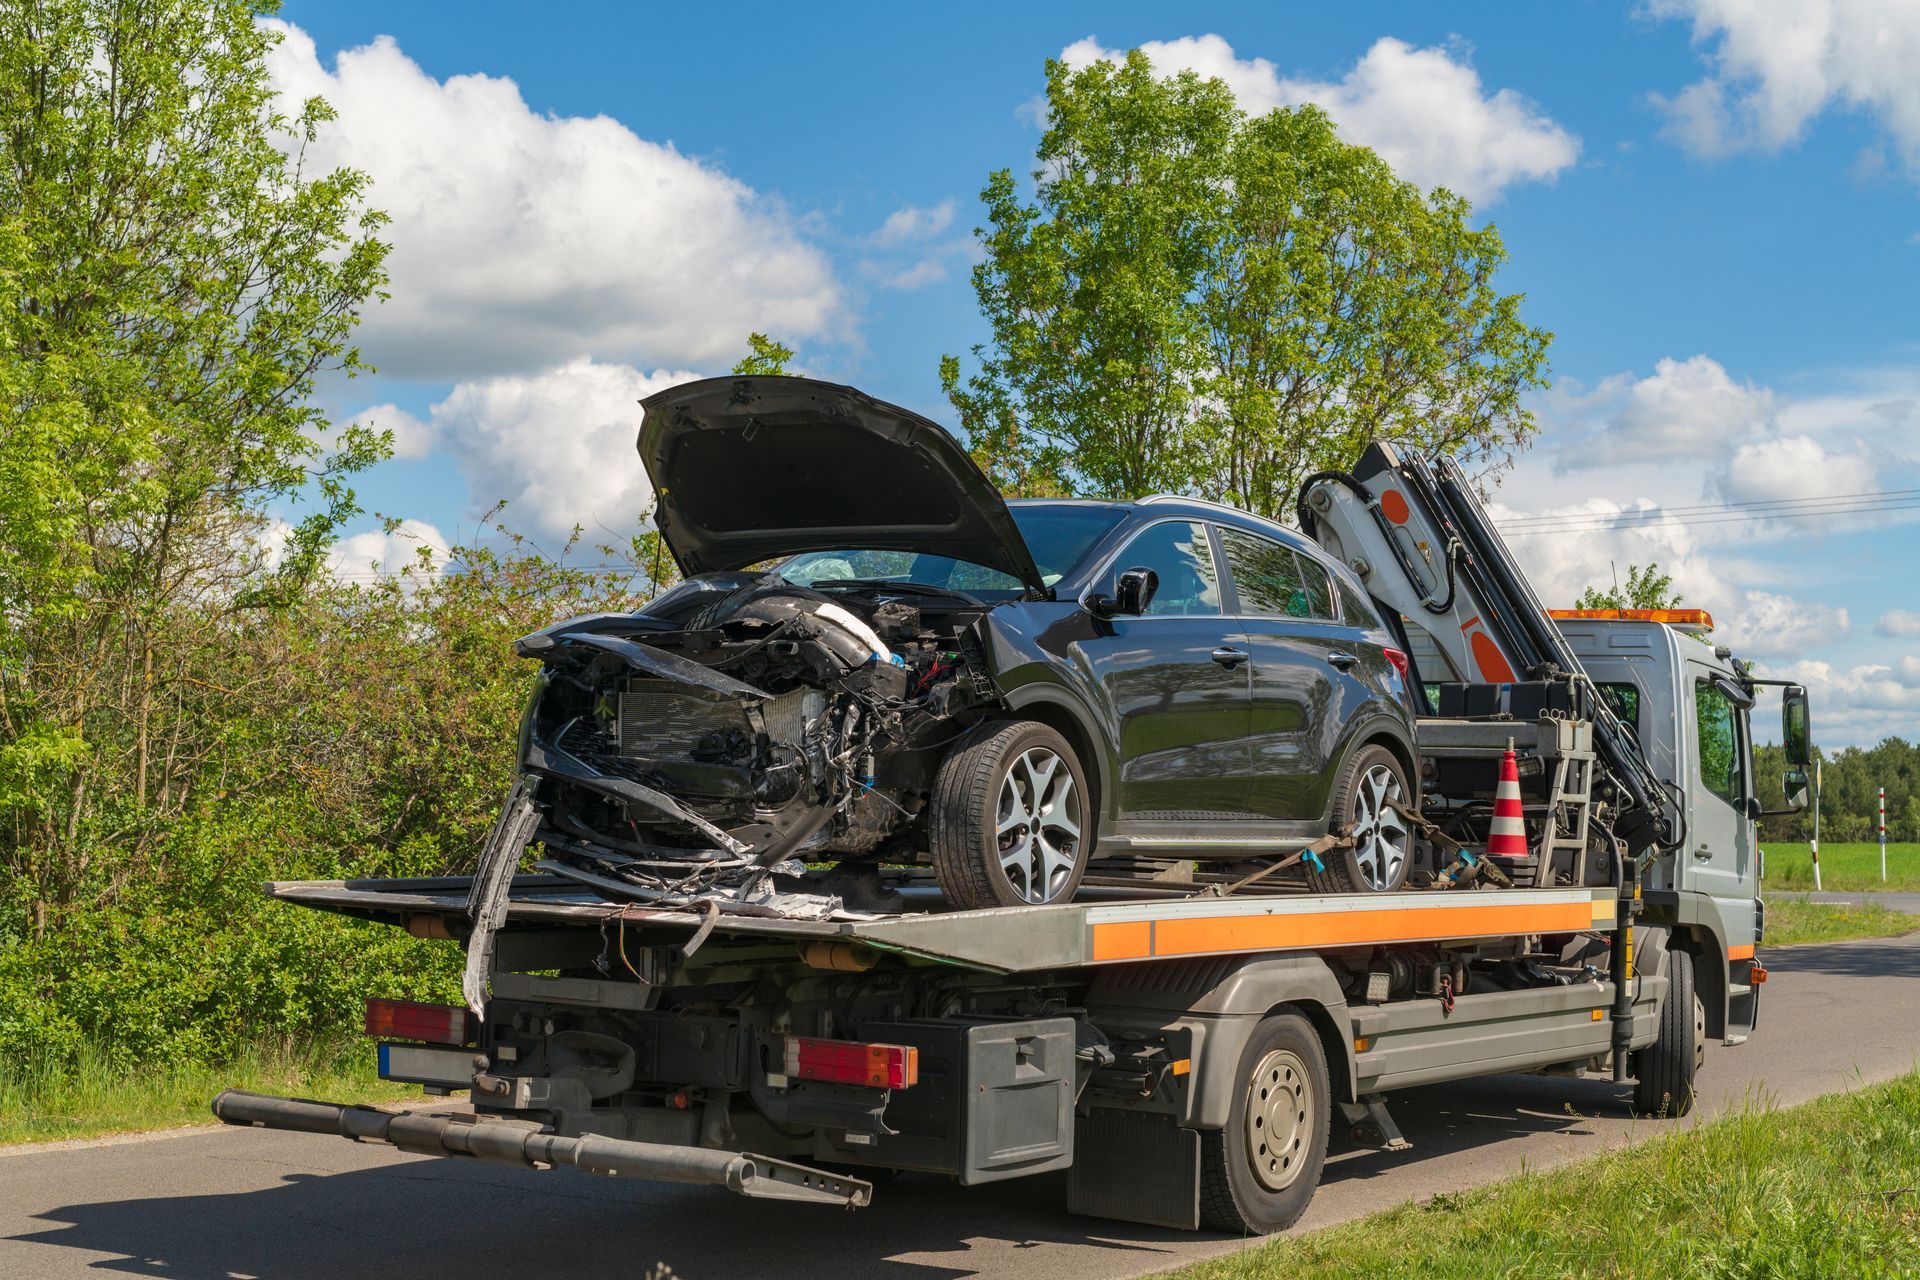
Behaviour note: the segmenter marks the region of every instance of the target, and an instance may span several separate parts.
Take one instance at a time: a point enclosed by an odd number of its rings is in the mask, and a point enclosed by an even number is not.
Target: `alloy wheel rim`
[[[1273,1049],[1263,1056],[1250,1081],[1246,1105],[1247,1154],[1255,1179],[1269,1192],[1283,1191],[1297,1180],[1306,1165],[1311,1147],[1312,1124],[1316,1103],[1304,1060],[1289,1049]]]
[[[1016,895],[1027,904],[1051,902],[1064,894],[1070,881],[1080,846],[1081,812],[1079,795],[1072,774],[1059,755],[1046,747],[1032,747],[1017,756],[1002,779],[996,817],[996,839],[1001,872]]]
[[[1375,764],[1364,773],[1356,788],[1352,805],[1351,833],[1355,843],[1355,861],[1369,888],[1378,891],[1399,883],[1406,863],[1409,843],[1408,826],[1396,807],[1405,802],[1404,788],[1395,772],[1385,764]]]

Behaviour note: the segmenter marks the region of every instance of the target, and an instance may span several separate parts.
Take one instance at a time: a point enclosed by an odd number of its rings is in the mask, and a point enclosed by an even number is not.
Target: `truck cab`
[[[1553,610],[1550,614],[1602,698],[1638,742],[1648,764],[1673,795],[1683,828],[1677,848],[1652,859],[1641,882],[1648,920],[1672,926],[1676,943],[1694,953],[1707,1034],[1739,1044],[1757,1023],[1759,988],[1750,978],[1756,949],[1765,934],[1757,821],[1764,813],[1755,776],[1751,717],[1764,684],[1727,648],[1711,639],[1712,619],[1704,610]],[[1795,685],[1782,686],[1782,715],[1790,769],[1785,788],[1790,799],[1804,799],[1806,692]]]

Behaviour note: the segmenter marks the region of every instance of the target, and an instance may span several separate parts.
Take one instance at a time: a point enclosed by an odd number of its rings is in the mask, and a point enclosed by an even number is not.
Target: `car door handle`
[[[1693,857],[1697,860],[1709,860],[1713,855],[1712,847],[1703,845],[1696,848],[1693,852]]]
[[[1344,671],[1350,670],[1359,663],[1357,657],[1351,654],[1340,652],[1329,652],[1325,656],[1328,663],[1338,669]]]
[[[1231,647],[1223,646],[1212,651],[1211,660],[1225,668],[1231,669],[1248,658],[1248,652]]]

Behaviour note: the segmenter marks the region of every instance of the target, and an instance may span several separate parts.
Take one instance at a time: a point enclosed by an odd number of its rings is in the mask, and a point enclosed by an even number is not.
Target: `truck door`
[[[1684,885],[1713,898],[1730,947],[1752,941],[1757,887],[1757,839],[1748,801],[1754,794],[1745,708],[1715,679],[1716,669],[1689,660],[1684,667],[1692,685],[1692,777],[1687,788],[1692,801],[1684,860],[1689,864]]]

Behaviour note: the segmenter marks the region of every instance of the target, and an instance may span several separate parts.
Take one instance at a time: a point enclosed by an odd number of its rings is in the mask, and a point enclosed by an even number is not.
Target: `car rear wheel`
[[[1315,891],[1335,893],[1384,893],[1404,887],[1412,861],[1413,843],[1410,825],[1395,806],[1412,806],[1412,793],[1399,760],[1385,746],[1369,745],[1355,752],[1346,763],[1333,798],[1334,829],[1352,835],[1354,847],[1323,854],[1324,871],[1307,873]]]
[[[1092,820],[1090,797],[1079,761],[1063,737],[1048,726],[1030,721],[988,723],[972,729],[946,758],[935,777],[929,816],[931,857],[938,882],[951,904],[962,909],[1056,903],[1070,900],[1084,876],[1090,852]]]

